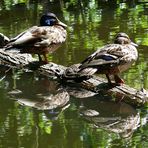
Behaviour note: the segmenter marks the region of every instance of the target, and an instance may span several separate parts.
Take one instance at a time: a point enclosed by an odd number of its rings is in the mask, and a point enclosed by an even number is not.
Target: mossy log
[[[66,82],[66,84],[68,87],[72,87],[81,88],[94,92],[98,94],[106,96],[106,95],[113,96],[111,97],[117,101],[123,101],[130,104],[138,106],[146,104],[148,101],[148,91],[144,90],[146,89],[138,90],[137,90],[126,85],[111,87],[108,85],[106,80],[97,76],[93,76],[95,77],[89,79],[89,80],[81,82],[81,83],[70,82]],[[38,61],[29,54],[21,54],[13,51],[9,52],[10,51],[5,52],[1,47],[0,52],[0,65],[1,67],[10,68],[20,69],[37,71],[41,74],[54,79],[59,80],[57,76],[62,74],[66,68],[65,66],[55,64],[55,63],[50,62],[50,63],[45,65],[41,65]],[[63,83],[63,81],[60,82]],[[64,84],[65,86],[65,81]]]

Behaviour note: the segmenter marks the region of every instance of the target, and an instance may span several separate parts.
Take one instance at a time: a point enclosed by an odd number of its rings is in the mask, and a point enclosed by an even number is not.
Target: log
[[[52,79],[54,79],[61,82],[61,84],[67,85],[67,89],[71,94],[72,95],[76,97],[83,98],[84,93],[82,93],[84,89],[93,92],[94,94],[98,94],[105,97],[106,99],[106,96],[111,97],[116,101],[123,101],[129,104],[138,106],[145,105],[148,101],[148,93],[145,89],[139,90],[132,88],[127,85],[117,86],[111,87],[108,85],[106,80],[97,76],[94,76],[88,80],[84,81],[80,83],[72,82],[66,82],[61,81],[58,76],[62,75],[66,69],[67,67],[60,65],[54,64],[56,63],[50,62],[51,63],[45,65],[41,65],[38,61],[29,54],[21,54],[15,51],[18,51],[16,50],[8,51],[6,52],[2,47],[0,50],[0,63],[1,67],[13,68],[17,69],[21,69],[25,71],[28,70],[37,71],[41,74],[46,76]],[[78,90],[77,93],[74,93],[70,90],[74,89],[72,90]]]

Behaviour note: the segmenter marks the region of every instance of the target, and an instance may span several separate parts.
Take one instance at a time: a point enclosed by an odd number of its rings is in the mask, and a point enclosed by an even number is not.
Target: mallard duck
[[[132,42],[131,41],[129,37],[126,33],[118,33],[113,44],[109,44],[103,47],[92,54],[85,59],[84,61],[79,64],[75,64],[67,68],[61,76],[60,74],[59,78],[62,80],[68,80],[72,81],[81,82],[85,80],[90,79],[94,73],[103,74],[105,74],[107,78],[109,84],[113,85],[112,81],[111,83],[110,75],[112,75],[114,76],[115,84],[119,84],[120,85],[124,83],[124,81],[117,75],[120,73],[126,70],[136,61],[138,57],[138,53],[136,47],[138,45]]]
[[[99,74],[105,74],[107,78],[109,84],[114,84],[111,82],[110,75],[112,75],[114,76],[115,84],[122,84],[125,82],[117,75],[127,70],[137,59],[138,57],[138,53],[136,48],[138,45],[132,42],[129,37],[126,33],[118,33],[117,36],[116,36],[113,44],[109,44],[98,50],[86,58],[81,64],[77,73],[81,73],[91,75],[97,72]]]
[[[65,42],[67,33],[65,29],[66,29],[67,25],[66,25],[59,20],[55,14],[51,13],[47,13],[43,15],[42,16],[40,20],[40,26],[34,26],[25,31],[9,41],[9,43],[5,46],[7,51],[8,50],[14,48],[20,49],[21,54],[22,53],[25,53],[38,54],[39,58],[39,61],[43,61],[46,63],[48,63],[47,56],[46,56],[49,52],[53,52],[54,51],[59,47],[61,43]],[[41,55],[43,55],[44,59],[45,60],[42,60]]]

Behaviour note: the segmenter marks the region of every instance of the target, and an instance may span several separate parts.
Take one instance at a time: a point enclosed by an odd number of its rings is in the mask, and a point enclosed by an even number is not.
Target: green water
[[[92,97],[90,93],[83,90],[80,91],[62,86],[57,82],[51,80],[36,73],[17,71],[16,70],[6,73],[0,72],[0,148],[101,148],[148,148],[148,110],[147,106],[137,108],[121,102],[117,103],[109,101],[109,97],[97,95]],[[121,75],[121,76],[129,86],[139,89],[143,88],[148,89],[148,7],[148,2],[145,0],[89,0],[91,1],[73,0],[69,1],[63,0],[54,0],[50,1],[46,0],[40,0],[36,1],[32,0],[0,0],[0,31],[9,37],[13,37],[31,26],[38,24],[40,15],[46,11],[53,11],[58,17],[58,18],[68,25],[68,34],[67,41],[54,53],[48,56],[49,60],[59,64],[67,66],[75,63],[79,63],[98,48],[104,46],[105,44],[113,42],[114,36],[119,32],[126,32],[130,37],[132,41],[138,44],[139,57],[136,63],[127,71]],[[61,107],[54,110],[41,110],[43,100],[58,93],[66,89],[70,95],[70,100]],[[84,92],[82,96],[89,94],[89,97],[80,99],[80,92]],[[95,110],[96,116],[87,115]]]

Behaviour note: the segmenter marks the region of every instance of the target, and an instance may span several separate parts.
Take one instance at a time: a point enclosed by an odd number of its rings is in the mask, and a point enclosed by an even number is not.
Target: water
[[[137,108],[124,103],[116,103],[110,100],[109,95],[108,97],[93,94],[84,90],[79,91],[75,88],[64,88],[58,82],[49,80],[49,79],[36,73],[18,71],[14,70],[6,74],[0,71],[0,147],[5,148],[30,148],[34,147],[45,148],[101,148],[110,147],[114,148],[119,147],[140,147],[144,148],[148,147],[148,128],[147,124],[148,116],[147,106]],[[57,51],[48,57],[52,62],[67,66],[75,63],[79,63],[98,48],[108,43],[113,42],[114,36],[119,32],[126,32],[134,42],[138,44],[139,59],[130,69],[121,75],[121,76],[129,86],[139,89],[143,88],[148,89],[148,70],[147,66],[148,58],[148,3],[144,0],[134,0],[128,1],[112,0],[108,1],[102,0],[78,1],[38,1],[38,3],[33,1],[11,1],[8,0],[0,2],[0,31],[10,37],[13,37],[33,25],[37,25],[40,15],[47,10],[55,12],[59,19],[68,25],[68,37],[66,43],[61,46]],[[50,102],[54,108],[53,102],[46,101],[52,96],[61,94],[65,95],[65,89],[69,92],[71,98],[60,96],[66,98],[61,107],[51,110],[43,110]],[[90,96],[85,98],[85,96]]]

